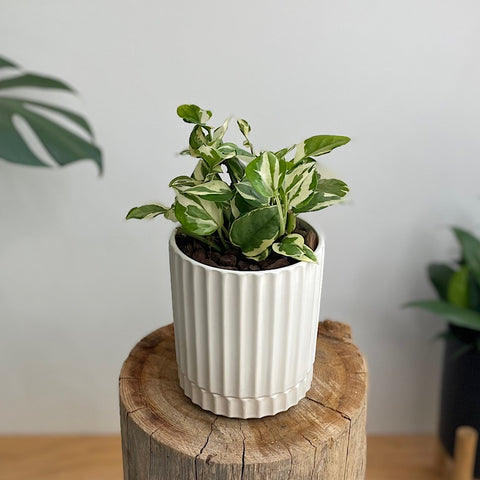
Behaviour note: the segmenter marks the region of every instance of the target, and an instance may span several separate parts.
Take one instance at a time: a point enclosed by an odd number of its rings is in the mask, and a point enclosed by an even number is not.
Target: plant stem
[[[225,250],[229,249],[228,248],[228,246],[227,242],[226,242],[222,232],[222,229],[226,229],[224,228],[226,227],[222,226],[223,227],[217,230],[219,235],[219,237],[222,243]]]
[[[280,218],[280,224],[279,222],[280,229],[280,231],[279,236],[283,236],[285,232],[285,216],[282,207],[282,205],[278,196],[276,193],[275,197],[276,203]]]
[[[184,231],[186,230],[180,229],[184,234],[193,238],[203,243],[209,247],[212,248],[220,253],[222,252],[221,248],[210,238],[203,237],[199,235],[192,233]]]

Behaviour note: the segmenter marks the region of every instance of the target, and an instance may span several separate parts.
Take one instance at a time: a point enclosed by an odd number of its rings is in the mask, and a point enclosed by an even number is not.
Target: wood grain
[[[0,436],[0,480],[121,480],[122,474],[121,441],[119,436],[84,437],[72,436]],[[435,455],[437,439],[433,436],[368,436],[367,470],[366,480],[437,480],[444,479],[436,472]]]
[[[364,480],[366,453],[366,397],[367,375],[365,360],[352,342],[349,326],[327,320],[319,325],[313,383],[305,399],[287,411],[271,417],[243,420],[225,418],[205,411],[192,403],[183,393],[178,382],[172,325],[157,330],[139,342],[126,360],[120,376],[120,400],[125,480],[162,480],[269,479],[284,480],[293,479]]]

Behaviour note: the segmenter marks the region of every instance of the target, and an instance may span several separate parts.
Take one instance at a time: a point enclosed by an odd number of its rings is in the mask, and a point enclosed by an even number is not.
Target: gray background
[[[33,169],[0,162],[0,375],[2,379],[0,432],[117,432],[117,378],[123,357],[140,337],[171,320],[167,243],[172,224],[166,221],[124,222],[129,207],[153,201],[171,202],[168,180],[191,170],[194,161],[174,155],[185,146],[189,129],[175,115],[176,106],[190,101],[213,110],[218,123],[231,114],[247,118],[253,127],[252,139],[258,148],[280,148],[319,133],[350,135],[353,142],[321,160],[327,168],[352,186],[348,203],[307,217],[327,238],[322,316],[351,323],[356,340],[368,358],[370,373],[369,432],[430,432],[435,431],[442,344],[430,340],[443,324],[432,316],[399,308],[404,301],[433,295],[423,268],[428,261],[455,257],[455,244],[447,228],[454,223],[479,232],[480,62],[479,2],[438,0],[294,2],[246,0],[242,2],[178,0],[174,2],[110,0],[78,2],[2,0],[0,20],[0,52],[30,69],[67,79],[81,94],[80,99],[58,98],[88,114],[105,155],[105,176],[99,178],[92,162],[83,162],[64,169]]]

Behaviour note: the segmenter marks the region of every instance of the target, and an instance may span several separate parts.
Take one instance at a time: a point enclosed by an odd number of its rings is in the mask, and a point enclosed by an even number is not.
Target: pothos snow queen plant
[[[324,243],[311,226],[296,217],[301,213],[320,210],[340,201],[348,191],[347,185],[339,179],[322,178],[315,158],[349,142],[346,136],[318,135],[281,150],[256,152],[249,138],[250,126],[244,119],[236,120],[244,139],[242,147],[224,140],[230,120],[215,128],[208,123],[213,113],[194,105],[181,105],[176,111],[184,121],[193,125],[188,148],[181,153],[196,158],[197,162],[191,175],[175,177],[170,183],[175,192],[175,200],[170,207],[158,203],[132,208],[126,218],[150,218],[161,215],[181,225],[170,237],[170,264],[177,361],[181,386],[194,403],[221,415],[245,418],[269,415],[285,410],[303,398],[311,383],[315,350],[323,267]]]

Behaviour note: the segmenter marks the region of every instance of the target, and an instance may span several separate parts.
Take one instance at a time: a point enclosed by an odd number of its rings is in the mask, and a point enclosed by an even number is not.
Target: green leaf
[[[247,257],[250,259],[259,262],[263,260],[267,259],[271,252],[271,250],[269,246],[267,249],[266,249],[258,255]]]
[[[207,176],[208,175],[210,170],[208,164],[202,158],[197,164],[192,174],[192,178],[195,180],[200,181],[204,181]]]
[[[262,195],[257,191],[247,179],[241,181],[234,184],[235,188],[238,192],[250,205],[257,206],[263,206],[268,204],[269,198]]]
[[[247,178],[260,195],[269,198],[277,194],[278,190],[284,179],[286,167],[285,162],[277,157],[271,152],[264,152],[254,160],[250,162],[245,171]]]
[[[233,148],[233,149],[236,153],[236,158],[237,158],[241,161],[247,164],[256,157],[251,153],[239,147],[235,144],[230,142],[227,142],[223,143],[222,147],[228,147]]]
[[[168,220],[172,221],[173,222],[178,222],[178,219],[176,218],[175,211],[175,203],[164,213],[164,217]]]
[[[237,192],[234,196],[230,202],[231,211],[234,218],[235,219],[248,212],[263,205],[259,204],[255,204],[246,200]]]
[[[234,183],[240,182],[243,178],[245,174],[245,167],[241,161],[236,157],[226,159],[225,163],[227,168],[227,171],[230,177],[231,182]]]
[[[285,191],[290,207],[295,207],[308,199],[316,190],[317,181],[316,162],[309,162],[295,165],[293,168],[288,171],[285,177]]]
[[[234,221],[230,230],[230,238],[231,242],[242,250],[243,254],[249,257],[256,257],[269,247],[275,241],[279,234],[279,221],[280,219],[278,210],[276,206],[267,206],[255,209],[241,216]]]
[[[202,126],[196,124],[193,128],[189,138],[189,143],[190,147],[194,150],[196,150],[202,146],[203,145],[207,144],[207,139],[203,130]]]
[[[213,202],[178,192],[176,196],[175,213],[176,217],[186,231],[201,236],[210,235],[223,226],[223,213],[221,208],[214,202]]]
[[[204,110],[197,106],[192,104],[186,104],[180,105],[177,109],[177,113],[179,117],[183,119],[185,122],[199,125],[203,125],[212,117],[212,112],[208,110]]]
[[[244,137],[247,137],[251,130],[251,128],[249,124],[246,120],[242,119],[238,119],[237,122],[239,129]]]
[[[62,166],[84,159],[92,159],[102,171],[102,155],[100,150],[93,142],[81,137],[54,121],[28,108],[30,104],[38,106],[39,102],[31,102],[26,99],[0,97],[0,157],[10,162],[36,166],[47,166],[28,146],[23,138],[17,130],[13,122],[13,116],[22,117],[29,125],[39,140],[57,163]],[[45,105],[40,105],[62,114],[71,120],[84,127],[86,122],[71,112]]]
[[[317,182],[314,193],[304,201],[294,207],[293,210],[297,213],[315,211],[320,210],[339,202],[346,195],[349,190],[347,185],[343,181],[336,179],[321,179],[319,173],[317,177]]]
[[[217,202],[221,202],[230,201],[232,198],[234,193],[226,183],[220,180],[214,180],[194,186],[184,191],[187,195],[192,195],[203,198],[206,200]]]
[[[453,228],[453,231],[457,239],[461,246],[462,250],[463,257],[468,266],[472,273],[475,277],[477,282],[480,284],[480,241],[473,235],[469,232],[459,228]]]
[[[173,188],[178,191],[184,191],[190,188],[199,184],[199,181],[187,176],[178,176],[171,180],[169,184],[169,187]]]
[[[128,213],[126,217],[127,220],[132,218],[136,219],[153,218],[159,215],[164,214],[170,209],[160,204],[147,204],[149,205],[144,205],[140,207],[135,207],[131,209]]]
[[[292,145],[292,146],[284,148],[276,152],[275,155],[280,158],[285,158],[286,154],[293,150],[294,149],[296,145]]]
[[[467,266],[464,266],[454,273],[451,277],[448,285],[447,296],[447,300],[454,305],[465,308],[469,307],[468,281],[469,275],[469,271]]]
[[[350,141],[350,138],[344,136],[324,135],[318,135],[309,138],[296,145],[296,151],[294,159],[294,163],[298,163],[305,158],[310,156],[314,157],[326,154],[335,148],[344,145]]]
[[[13,63],[9,60],[3,57],[0,57],[0,68],[6,68],[10,67],[14,68],[18,68],[16,64]]]
[[[413,307],[422,309],[438,315],[444,318],[454,325],[475,330],[480,331],[480,313],[464,308],[456,306],[441,300],[422,300],[408,303],[405,307]]]
[[[243,143],[244,146],[246,146],[251,149],[251,150],[253,154],[253,146],[250,141],[248,136],[251,130],[251,128],[247,121],[243,119],[239,119],[238,121],[237,119],[237,124],[242,134],[245,138],[245,140]]]
[[[211,146],[207,145],[201,145],[197,151],[199,156],[204,160],[205,160],[210,167],[214,167],[222,163],[224,160],[226,158],[235,156],[235,152],[231,152],[226,156],[220,151]]]
[[[228,128],[229,122],[230,122],[230,118],[229,118],[225,120],[225,121],[222,125],[214,130],[212,137],[212,141],[215,142],[220,142],[223,138]]]
[[[439,264],[435,263],[428,266],[428,273],[430,280],[432,284],[436,290],[439,296],[443,300],[447,300],[447,296],[448,286],[451,278],[455,272],[450,266],[443,264]]]
[[[318,263],[314,253],[304,242],[304,238],[299,234],[288,234],[283,237],[280,242],[276,242],[272,245],[272,249],[278,254],[296,259],[302,261],[314,263]]]
[[[471,272],[469,272],[468,289],[468,294],[470,301],[470,308],[476,311],[480,311],[480,287]]]
[[[22,74],[15,77],[6,78],[0,81],[0,89],[23,87],[27,87],[51,89],[58,89],[73,92],[73,88],[62,81],[50,77],[26,73],[28,74]]]

